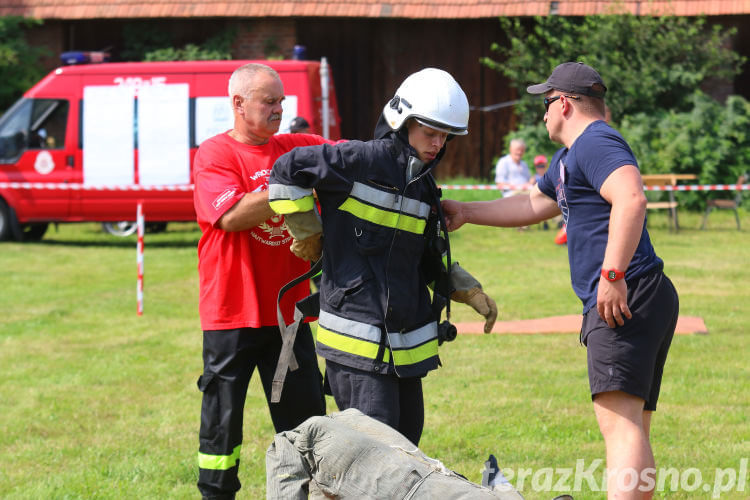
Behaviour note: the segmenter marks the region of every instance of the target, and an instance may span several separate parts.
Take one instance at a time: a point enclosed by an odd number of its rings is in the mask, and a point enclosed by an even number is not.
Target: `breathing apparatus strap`
[[[277,302],[277,320],[282,340],[282,346],[273,379],[271,402],[275,403],[279,402],[283,388],[284,381],[288,370],[295,371],[299,366],[293,352],[293,348],[299,326],[306,318],[318,316],[320,310],[319,293],[312,294],[301,300],[295,304],[293,323],[287,326],[280,308],[281,301],[286,292],[315,275],[322,269],[322,255],[308,271],[283,286],[279,291]]]
[[[428,178],[436,196],[436,207],[440,228],[437,234],[438,238],[441,231],[444,235],[446,250],[446,263],[447,267],[445,271],[446,275],[448,289],[446,298],[446,320],[450,321],[450,297],[453,291],[450,276],[452,266],[449,236],[444,214],[441,203],[442,191],[437,185],[433,176],[429,173]],[[437,286],[434,292],[435,294],[437,291]]]

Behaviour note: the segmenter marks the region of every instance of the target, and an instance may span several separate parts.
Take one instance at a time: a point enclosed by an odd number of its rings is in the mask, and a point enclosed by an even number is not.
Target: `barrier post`
[[[143,289],[144,267],[144,261],[143,257],[145,224],[142,208],[142,200],[139,200],[137,204],[137,214],[136,218],[137,230],[137,315],[142,317],[143,311]]]

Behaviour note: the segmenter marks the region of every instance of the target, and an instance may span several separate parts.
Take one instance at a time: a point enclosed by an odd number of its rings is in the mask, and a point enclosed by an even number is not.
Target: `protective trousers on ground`
[[[267,500],[319,500],[328,498],[365,500],[369,499],[418,500],[432,500],[438,498],[442,500],[522,500],[522,496],[510,487],[507,491],[491,490],[473,483],[446,468],[442,463],[425,455],[403,436],[386,425],[361,413],[354,408],[328,416],[311,418],[293,430],[277,434],[266,455],[267,481]]]

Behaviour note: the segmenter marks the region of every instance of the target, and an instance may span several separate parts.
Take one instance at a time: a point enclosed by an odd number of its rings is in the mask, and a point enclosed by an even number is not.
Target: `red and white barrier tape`
[[[19,182],[0,182],[0,189],[36,189],[59,190],[104,191],[193,191],[193,184],[177,185],[157,185],[153,186],[131,185],[112,186],[96,185],[86,185],[78,183],[41,183]],[[750,184],[706,184],[708,185],[644,186],[644,191],[733,191],[738,189],[743,190],[750,190]],[[528,187],[521,186],[500,188],[493,184],[485,184],[467,185],[439,185],[443,190],[528,190]]]
[[[137,228],[137,315],[142,317],[143,311],[143,292],[144,270],[144,243],[145,221],[142,209],[142,201],[139,200],[137,207],[137,214],[136,218]]]
[[[0,189],[35,189],[89,191],[193,191],[193,184],[175,185],[114,185],[110,186],[106,185],[89,185],[78,183],[50,183],[28,182],[0,182]]]
[[[743,190],[750,190],[750,184],[744,184],[740,185],[734,184],[717,184],[715,185],[687,185],[669,186],[644,186],[644,191],[733,191],[738,189]],[[439,185],[444,190],[509,190],[527,190],[530,188],[520,186],[515,188],[511,187],[500,188],[493,184],[484,184],[482,185]]]

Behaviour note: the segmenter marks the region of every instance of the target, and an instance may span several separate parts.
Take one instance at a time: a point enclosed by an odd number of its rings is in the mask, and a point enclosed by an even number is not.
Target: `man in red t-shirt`
[[[258,369],[276,432],[292,429],[311,416],[325,414],[325,401],[311,332],[307,324],[300,325],[293,348],[300,368],[288,374],[279,403],[270,403],[271,385],[282,343],[276,317],[276,301],[280,287],[309,270],[309,263],[294,256],[289,250],[293,238],[288,234],[283,218],[270,210],[267,194],[268,180],[274,161],[282,154],[298,146],[317,145],[328,141],[319,136],[303,134],[275,135],[280,125],[284,92],[281,80],[275,70],[262,64],[247,64],[237,69],[229,80],[229,90],[234,117],[234,129],[202,142],[195,158],[195,182],[194,203],[202,235],[198,245],[200,286],[200,315],[203,334],[203,373],[197,383],[203,395],[201,415],[198,488],[205,499],[231,499],[240,488],[238,469],[242,437],[243,411],[248,385],[254,369]],[[294,303],[308,295],[309,287],[298,286],[285,295],[281,308],[287,323],[292,323]]]

